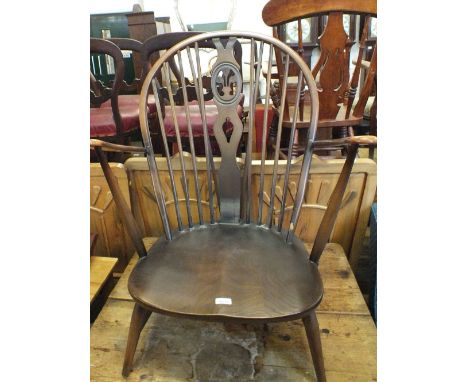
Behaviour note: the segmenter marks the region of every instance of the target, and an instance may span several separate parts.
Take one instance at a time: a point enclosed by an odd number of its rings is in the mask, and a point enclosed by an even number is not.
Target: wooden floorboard
[[[91,329],[91,382],[120,381],[316,381],[302,321],[255,326],[211,323],[152,314],[141,335],[135,358],[134,370],[126,380],[120,375],[133,304],[127,290],[128,276],[137,260],[136,255],[131,261]],[[321,336],[328,382],[376,381],[376,329],[352,272],[344,254],[338,245],[329,244],[321,260],[320,269],[324,283],[324,297],[317,314],[321,330]],[[144,243],[149,247],[155,239],[147,238]]]

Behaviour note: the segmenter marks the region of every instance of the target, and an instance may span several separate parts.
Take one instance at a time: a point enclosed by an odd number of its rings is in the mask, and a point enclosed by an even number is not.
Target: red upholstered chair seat
[[[116,136],[116,126],[114,122],[112,111],[111,107],[106,107],[102,106],[101,108],[90,108],[90,138]],[[126,133],[139,128],[139,116],[138,109],[133,105],[123,106],[119,107],[123,126],[123,132]]]
[[[140,96],[138,94],[132,95],[118,95],[119,110],[123,107],[132,106],[136,107],[137,111],[139,106],[139,100]],[[156,109],[155,98],[151,93],[148,97],[148,101],[147,105],[151,114],[156,113]],[[103,103],[100,107],[111,107],[111,103],[110,99]]]
[[[190,118],[192,129],[193,137],[203,137],[203,127],[202,120],[198,104],[190,103],[189,108]],[[181,137],[189,137],[187,119],[186,117],[185,106],[175,106],[176,116]],[[215,104],[211,102],[206,102],[205,104],[208,133],[209,136],[214,136],[213,129],[216,118],[218,114],[217,108]],[[166,106],[164,123],[166,135],[169,137],[176,137],[176,132],[172,112],[170,106]],[[237,110],[239,117],[242,118],[243,109],[242,105],[238,105]],[[232,129],[232,125],[228,126],[225,132],[230,132]]]

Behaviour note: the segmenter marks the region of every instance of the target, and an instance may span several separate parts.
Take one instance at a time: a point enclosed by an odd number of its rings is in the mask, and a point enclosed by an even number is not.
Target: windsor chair
[[[314,311],[322,299],[323,287],[317,265],[332,230],[359,145],[376,143],[372,137],[358,137],[314,143],[318,117],[318,94],[311,72],[298,54],[277,39],[253,33],[228,31],[208,33],[192,36],[174,45],[150,69],[142,86],[140,104],[141,131],[146,147],[129,147],[93,140],[90,145],[95,149],[115,200],[140,258],[129,278],[128,287],[135,304],[130,326],[122,374],[126,377],[130,372],[140,333],[152,312],[195,319],[245,323],[263,323],[303,319],[318,382],[326,381],[318,322]],[[279,177],[280,150],[277,144],[273,160],[266,160],[266,117],[264,123],[260,164],[261,172],[252,175],[252,145],[254,118],[249,119],[247,144],[243,153],[238,150],[244,128],[236,111],[241,91],[242,75],[234,54],[234,45],[242,39],[250,44],[250,100],[255,100],[259,89],[259,77],[264,64],[271,75],[274,47],[285,53],[287,62],[295,62],[300,70],[299,77],[305,81],[312,101],[307,143],[300,173],[291,173],[292,154],[289,149],[284,173]],[[218,51],[211,78],[213,100],[218,112],[213,131],[221,151],[221,161],[214,161],[209,149],[202,169],[196,160],[186,83],[182,82],[182,94],[190,141],[191,166],[187,166],[181,155],[182,187],[183,195],[178,195],[168,146],[165,140],[168,175],[161,177],[151,142],[145,108],[151,87],[159,109],[158,72],[169,70],[169,59],[175,56],[184,78],[183,58],[188,59],[197,91],[197,106],[202,122],[204,144],[207,149],[209,143],[199,50],[202,45],[212,45]],[[140,229],[124,200],[107,162],[105,151],[128,151],[146,154],[155,196],[165,234],[146,252]],[[348,155],[336,187],[333,191],[310,255],[294,233],[304,197],[314,146],[325,145],[348,146]],[[268,62],[255,64],[254,53],[258,48],[258,58],[267,52]],[[168,77],[166,82],[172,114],[175,104]],[[222,127],[228,119],[232,125],[232,131],[229,135]],[[178,149],[182,151],[179,128],[175,122]],[[254,116],[255,102],[249,102],[250,115]],[[298,84],[295,103],[299,104],[300,88]],[[297,119],[297,106],[293,116],[293,130]],[[281,199],[276,196],[278,189],[283,191]],[[281,98],[284,109],[285,86]],[[264,204],[264,195],[268,196],[270,203]]]
[[[262,13],[263,20],[268,25],[273,27],[273,35],[277,37],[281,25],[288,22],[314,16],[327,16],[325,29],[319,39],[320,55],[317,62],[312,69],[312,74],[317,83],[320,105],[317,139],[343,138],[354,135],[353,127],[362,123],[365,107],[372,90],[372,86],[377,68],[377,48],[375,44],[364,84],[358,98],[356,96],[362,65],[362,61],[366,54],[370,17],[377,16],[376,0],[331,0],[326,2],[305,0],[290,2],[286,0],[270,0],[265,6]],[[359,42],[358,54],[352,75],[350,79],[350,51],[354,41],[354,36],[349,36],[345,30],[343,23],[345,14],[360,15],[362,30]],[[307,93],[304,91],[299,104],[300,108],[300,120],[296,123],[298,136],[296,140],[295,148],[297,152],[302,152],[308,128],[307,120],[301,121],[310,111]],[[290,72],[290,65],[286,65],[285,60],[280,51],[276,49],[275,54],[279,81],[272,88],[273,94],[272,99],[277,111],[282,87],[284,73]],[[286,101],[289,107],[285,109],[283,119],[283,144],[287,142],[292,125],[293,103],[289,102],[287,94]],[[269,144],[271,152],[278,133],[277,124],[279,111],[271,127]],[[302,40],[299,36],[298,52],[302,52]]]

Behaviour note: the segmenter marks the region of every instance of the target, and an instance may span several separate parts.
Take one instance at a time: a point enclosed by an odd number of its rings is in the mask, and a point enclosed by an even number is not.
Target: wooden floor
[[[127,379],[120,376],[133,303],[127,291],[127,281],[130,272],[137,260],[135,255],[108,299],[103,309],[91,328],[91,382],[132,381],[315,381],[315,376],[303,326],[301,320],[264,326],[227,325],[175,318],[152,314],[141,335],[134,362],[134,370]],[[343,252],[337,244],[329,244],[321,260],[320,269],[324,282],[325,295],[317,313],[322,335],[322,342],[328,382],[376,381],[376,328]],[[150,246],[156,239],[147,238],[144,245]]]

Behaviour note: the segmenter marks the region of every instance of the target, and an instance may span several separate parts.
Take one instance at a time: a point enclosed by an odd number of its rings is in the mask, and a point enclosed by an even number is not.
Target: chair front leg
[[[132,315],[129,331],[126,350],[123,367],[122,374],[123,376],[127,377],[131,370],[134,356],[140,335],[140,334],[146,323],[148,319],[152,312],[146,309],[135,303],[134,309]]]
[[[320,333],[319,326],[315,312],[314,310],[311,314],[302,318],[305,328],[315,370],[318,382],[326,382],[326,377],[325,373],[324,362],[320,337]]]

